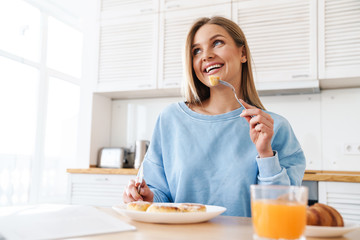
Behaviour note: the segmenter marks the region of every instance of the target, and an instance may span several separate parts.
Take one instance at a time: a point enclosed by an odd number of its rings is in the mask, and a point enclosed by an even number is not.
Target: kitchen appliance
[[[98,160],[97,167],[104,168],[126,168],[133,167],[134,162],[133,161],[132,155],[129,149],[122,147],[105,147],[100,150]]]
[[[135,154],[134,167],[135,169],[139,169],[143,160],[147,150],[150,143],[148,140],[137,140],[135,143]]]

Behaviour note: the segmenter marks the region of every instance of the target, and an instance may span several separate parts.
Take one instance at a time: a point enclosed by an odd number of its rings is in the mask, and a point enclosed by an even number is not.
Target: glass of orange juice
[[[250,185],[251,197],[251,203],[252,221],[255,234],[254,235],[254,239],[262,240],[277,239],[289,239],[296,240],[305,239],[304,234],[306,223],[306,212],[308,197],[308,188],[303,186],[292,186],[270,185]]]

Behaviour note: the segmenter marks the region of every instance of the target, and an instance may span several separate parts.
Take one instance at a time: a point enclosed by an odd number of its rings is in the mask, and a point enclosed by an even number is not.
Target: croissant
[[[327,205],[325,204],[317,203],[307,208],[307,225],[324,226],[340,226],[338,227],[344,226],[344,222],[342,217],[340,213],[335,209],[334,208]]]

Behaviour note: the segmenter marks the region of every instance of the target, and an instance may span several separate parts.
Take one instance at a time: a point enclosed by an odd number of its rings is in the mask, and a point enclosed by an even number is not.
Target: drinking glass
[[[308,188],[304,186],[292,186],[270,185],[250,185],[251,197],[251,202],[252,220],[254,231],[254,239],[260,240],[279,239],[284,239],[301,240],[305,239],[304,234],[306,223],[306,211],[308,199]]]

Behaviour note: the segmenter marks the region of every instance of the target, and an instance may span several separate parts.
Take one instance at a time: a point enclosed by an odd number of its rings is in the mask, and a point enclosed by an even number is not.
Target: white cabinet
[[[330,79],[339,78],[350,78],[357,77],[359,82],[360,70],[360,1],[356,0],[344,0],[340,1],[326,0],[319,0],[319,76],[321,79],[325,79],[324,84]],[[343,85],[351,81],[350,79],[342,82]]]
[[[131,17],[138,16],[142,14],[154,13],[158,11],[159,7],[159,0],[99,0],[100,4],[100,10],[102,17],[112,18],[125,17]]]
[[[214,5],[225,4],[230,4],[232,0],[210,0],[212,1],[206,0],[195,0],[197,1],[191,0],[161,0],[160,3],[160,10],[163,11],[168,11],[184,9],[191,9],[195,10],[197,8],[202,8]],[[197,15],[198,17],[202,17],[201,15]]]
[[[165,11],[160,14],[160,33],[161,41],[159,55],[159,88],[167,88],[180,87],[183,79],[183,60],[186,36],[191,26],[197,17],[210,17],[216,15],[231,18],[231,3],[215,5],[210,6],[173,11]]]
[[[360,86],[360,24],[359,20],[360,8],[360,1],[354,0],[333,1],[329,0],[276,0],[272,1],[262,0],[253,1],[243,0],[217,0],[211,1],[201,0],[197,1],[189,0],[99,0],[99,26],[99,55],[98,78],[96,92],[115,98],[135,98],[139,96],[143,97],[164,95],[179,96],[180,84],[183,78],[182,51],[186,34],[192,22],[199,17],[221,15],[232,19],[239,24],[247,37],[254,62],[253,69],[257,88],[260,94],[318,92],[320,83],[323,87]]]
[[[96,92],[102,93],[175,88],[179,89],[183,78],[183,67],[182,58],[186,35],[192,23],[197,17],[219,15],[229,18],[231,17],[231,1],[215,1],[210,4],[206,1],[161,1],[161,11],[159,11],[160,1],[129,1],[103,0],[101,6],[99,49],[99,72]]]
[[[144,14],[140,14],[135,10],[131,16],[126,16],[133,11],[127,11],[128,8],[133,9],[138,9],[136,3],[141,2],[153,3],[150,1],[136,1],[132,4],[124,4],[124,1],[115,1],[103,0],[100,22],[99,43],[99,54],[98,77],[96,92],[104,92],[125,91],[147,89],[156,89],[157,70],[156,72],[158,45],[158,24],[159,16],[157,12],[156,3],[143,10]]]
[[[68,195],[68,199],[70,204],[80,204],[96,206],[102,206],[109,207],[124,202],[122,197],[124,188],[126,187],[130,179],[134,179],[136,175],[127,175],[105,174],[69,174]]]
[[[360,224],[360,183],[331,182],[319,182],[319,202],[330,205],[338,210],[345,220],[354,221]]]
[[[262,90],[294,88],[298,89],[307,88],[316,90],[318,88],[317,71],[317,12],[316,1],[310,0],[302,0],[286,1],[282,0],[270,1],[261,0],[257,1],[243,1],[239,0],[233,4],[233,20],[238,23],[244,32],[248,42],[254,63],[254,76],[258,90]]]

